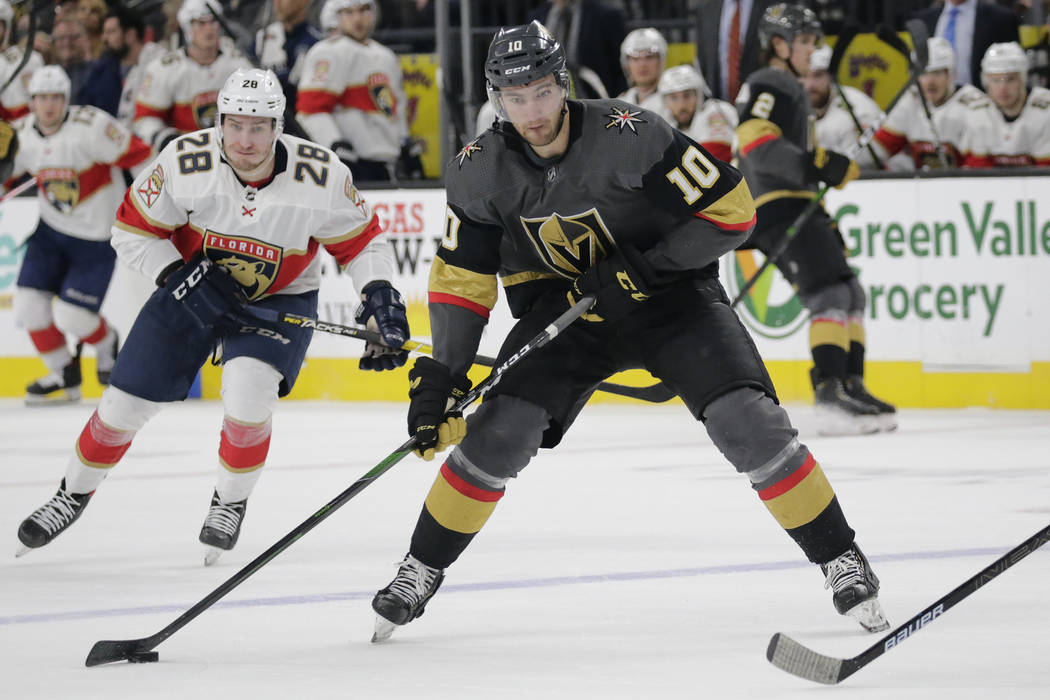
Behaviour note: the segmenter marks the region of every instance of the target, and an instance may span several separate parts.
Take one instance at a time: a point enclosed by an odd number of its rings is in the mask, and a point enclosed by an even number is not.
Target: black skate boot
[[[423,614],[425,605],[437,591],[444,579],[444,571],[427,566],[408,553],[403,561],[395,578],[388,586],[378,591],[372,602],[372,606],[377,615],[375,629],[372,642],[380,642],[389,638],[397,626],[404,625]]]
[[[897,429],[897,419],[895,406],[872,395],[867,389],[860,375],[848,375],[844,382],[844,386],[848,395],[859,401],[875,407],[878,413],[878,421],[880,430],[888,432]]]
[[[247,499],[238,502],[226,503],[221,501],[216,490],[213,494],[209,511],[199,535],[199,541],[206,546],[204,565],[208,566],[214,563],[221,556],[222,552],[230,550],[234,547],[238,539],[246,509]]]
[[[22,522],[18,530],[18,538],[22,545],[16,553],[16,557],[20,557],[32,549],[42,547],[50,542],[79,518],[94,492],[83,494],[74,494],[67,491],[64,478],[57,492],[51,499]]]
[[[842,379],[837,377],[819,377],[814,368],[811,372],[811,379],[813,383],[818,424],[818,433],[822,435],[854,435],[876,433],[879,429],[877,409],[852,397],[847,393]]]
[[[106,337],[99,343],[95,345],[96,355],[96,371],[98,383],[103,387],[108,386],[111,373],[115,363],[119,348],[119,335],[115,329],[110,327]]]
[[[890,628],[878,599],[879,581],[859,547],[854,543],[849,550],[831,560],[820,565],[826,577],[825,588],[833,589],[833,601],[836,609],[840,614],[849,616],[857,620],[868,632],[880,632]]]
[[[26,390],[25,403],[30,406],[53,405],[78,402],[81,398],[81,387],[82,379],[80,361],[80,353],[81,347],[78,343],[76,352],[72,359],[62,370],[61,376],[52,374],[37,380],[28,386]]]

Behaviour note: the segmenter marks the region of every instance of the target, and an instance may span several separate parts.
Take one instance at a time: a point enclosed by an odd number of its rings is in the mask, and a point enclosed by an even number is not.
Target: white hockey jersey
[[[139,175],[125,195],[113,226],[113,246],[124,263],[153,281],[173,261],[188,260],[201,250],[212,260],[227,267],[252,300],[275,294],[296,294],[317,289],[321,278],[318,248],[324,246],[342,267],[348,267],[357,288],[374,279],[392,279],[394,265],[392,249],[371,208],[354,186],[349,170],[332,151],[302,139],[282,134],[276,148],[274,175],[264,183],[245,184],[223,158],[212,128],[184,135],[171,142]]]
[[[143,80],[147,68],[153,61],[158,59],[167,53],[166,48],[155,42],[148,42],[143,45],[139,55],[139,59],[136,65],[132,66],[124,78],[121,97],[119,102],[117,117],[125,125],[131,127],[135,116],[135,107],[139,87]]]
[[[907,147],[917,168],[940,168],[933,132],[922,106],[917,87],[912,87],[893,109],[875,135],[874,140],[887,156],[895,154]],[[989,99],[982,91],[971,85],[962,85],[940,106],[930,105],[936,131],[944,147],[950,166],[959,166],[962,161],[959,150],[959,145],[966,127],[967,115],[972,105]]]
[[[130,130],[104,111],[91,106],[72,106],[64,123],[57,132],[45,137],[36,129],[36,116],[30,115],[19,127],[19,149],[15,160],[13,174],[17,176],[27,173],[36,177],[40,215],[44,222],[61,233],[85,240],[105,240],[109,238],[111,225],[125,189],[125,182],[120,168],[132,169],[145,163],[151,155],[150,147],[132,134]]]
[[[30,78],[35,70],[44,65],[43,59],[39,53],[33,51],[26,65],[18,75],[0,95],[0,119],[10,122],[25,116],[29,113],[29,101],[27,89]],[[0,86],[6,81],[22,60],[22,50],[15,45],[0,53]]]
[[[660,114],[663,110],[663,102],[662,97],[658,91],[652,93],[643,100],[639,99],[637,87],[631,86],[616,98]]]
[[[817,141],[821,147],[846,155],[856,145],[860,135],[848,110],[838,93],[833,90],[826,112],[816,120]],[[883,113],[877,103],[862,91],[852,87],[843,85],[842,90],[863,130],[883,117]],[[875,164],[869,151],[865,148],[858,153],[855,160],[860,168],[874,168]]]
[[[298,90],[296,110],[299,123],[314,141],[328,145],[341,141],[349,142],[359,158],[392,163],[399,155],[402,142],[408,137],[407,102],[402,85],[402,73],[397,55],[373,39],[364,44],[342,34],[317,42],[307,53]]]
[[[684,128],[680,127],[669,110],[664,108],[660,111],[666,121],[701,145],[713,155],[726,162],[731,161],[735,142],[738,117],[736,110],[730,103],[712,98],[703,101],[694,115],[690,124]]]
[[[239,68],[251,68],[250,63],[241,55],[223,52],[211,64],[204,66],[191,59],[182,48],[165,54],[147,65],[136,96],[133,130],[140,138],[154,146],[161,145],[154,142],[161,131],[169,127],[185,133],[212,126],[215,120],[217,96],[229,75]]]
[[[1020,114],[1009,122],[991,100],[973,105],[970,111],[967,128],[960,146],[965,166],[976,167],[1050,166],[1050,89],[1035,86],[1030,92]]]

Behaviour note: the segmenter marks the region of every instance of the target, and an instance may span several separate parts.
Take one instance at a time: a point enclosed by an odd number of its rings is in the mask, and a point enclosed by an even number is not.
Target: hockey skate
[[[80,345],[78,345],[76,353],[68,364],[62,370],[61,376],[53,373],[35,381],[26,388],[25,404],[29,406],[54,405],[78,402],[81,398],[81,387],[82,379],[80,361]]]
[[[879,580],[871,569],[867,559],[855,543],[849,550],[829,561],[820,565],[826,577],[825,588],[831,588],[833,592],[833,601],[837,611],[854,619],[869,632],[879,632],[889,629],[889,624],[878,600]]]
[[[108,386],[111,373],[116,361],[119,348],[119,335],[115,329],[110,327],[106,336],[102,341],[94,346],[96,351],[96,371],[98,383],[103,387]]]
[[[382,642],[389,638],[397,626],[404,625],[423,614],[425,606],[441,585],[444,578],[444,571],[427,566],[408,553],[402,562],[395,578],[388,586],[378,591],[372,602],[372,607],[377,614],[374,633],[372,639],[373,643]]]
[[[870,434],[879,431],[878,413],[877,409],[852,397],[847,392],[841,378],[834,377],[818,380],[814,376],[814,390],[819,434],[831,436]]]
[[[68,493],[64,478],[57,492],[51,499],[22,522],[18,530],[18,535],[21,545],[16,552],[16,557],[20,557],[33,549],[42,547],[50,542],[79,518],[94,492],[83,494]]]
[[[238,502],[226,503],[221,501],[216,490],[213,494],[209,510],[199,535],[199,540],[206,548],[204,563],[206,567],[216,562],[224,551],[231,550],[237,542],[246,510],[247,499]]]
[[[897,419],[895,406],[872,395],[867,389],[860,375],[849,375],[844,382],[846,393],[852,398],[874,407],[877,411],[877,419],[880,430],[888,432],[897,429]]]

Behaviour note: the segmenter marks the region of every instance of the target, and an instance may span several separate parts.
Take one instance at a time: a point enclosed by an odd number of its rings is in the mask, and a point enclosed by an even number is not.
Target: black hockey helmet
[[[813,11],[801,5],[785,3],[778,3],[767,8],[764,13],[759,24],[758,31],[761,48],[766,49],[770,48],[773,36],[779,36],[790,44],[796,36],[804,34],[813,34],[818,37],[823,37],[823,32],[820,22]]]
[[[497,91],[504,88],[523,86],[553,73],[559,85],[568,88],[565,50],[540,22],[534,20],[530,24],[500,29],[491,42],[485,64],[485,75],[490,89]]]

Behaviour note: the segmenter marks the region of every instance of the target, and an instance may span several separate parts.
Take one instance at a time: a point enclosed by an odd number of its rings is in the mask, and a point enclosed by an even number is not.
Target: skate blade
[[[378,615],[376,617],[374,633],[371,642],[374,643],[380,643],[389,639],[398,625]]]
[[[30,552],[33,548],[30,547],[20,542],[17,549],[16,548],[15,557],[19,558]]]
[[[884,432],[892,432],[897,430],[898,424],[895,413],[880,413],[877,417],[879,431]]]
[[[221,556],[226,550],[210,545],[205,545],[204,566],[212,566]]]
[[[845,614],[854,619],[867,631],[873,633],[885,631],[889,629],[890,625],[877,598],[872,598],[855,606]]]
[[[880,428],[876,416],[844,416],[840,414],[825,414],[821,419],[817,429],[818,434],[824,436],[849,436],[873,434],[879,432]]]
[[[67,390],[60,393],[48,396],[27,395],[24,400],[25,405],[31,407],[35,407],[55,405],[65,405],[79,402],[81,398],[81,394],[80,390],[72,391]]]

